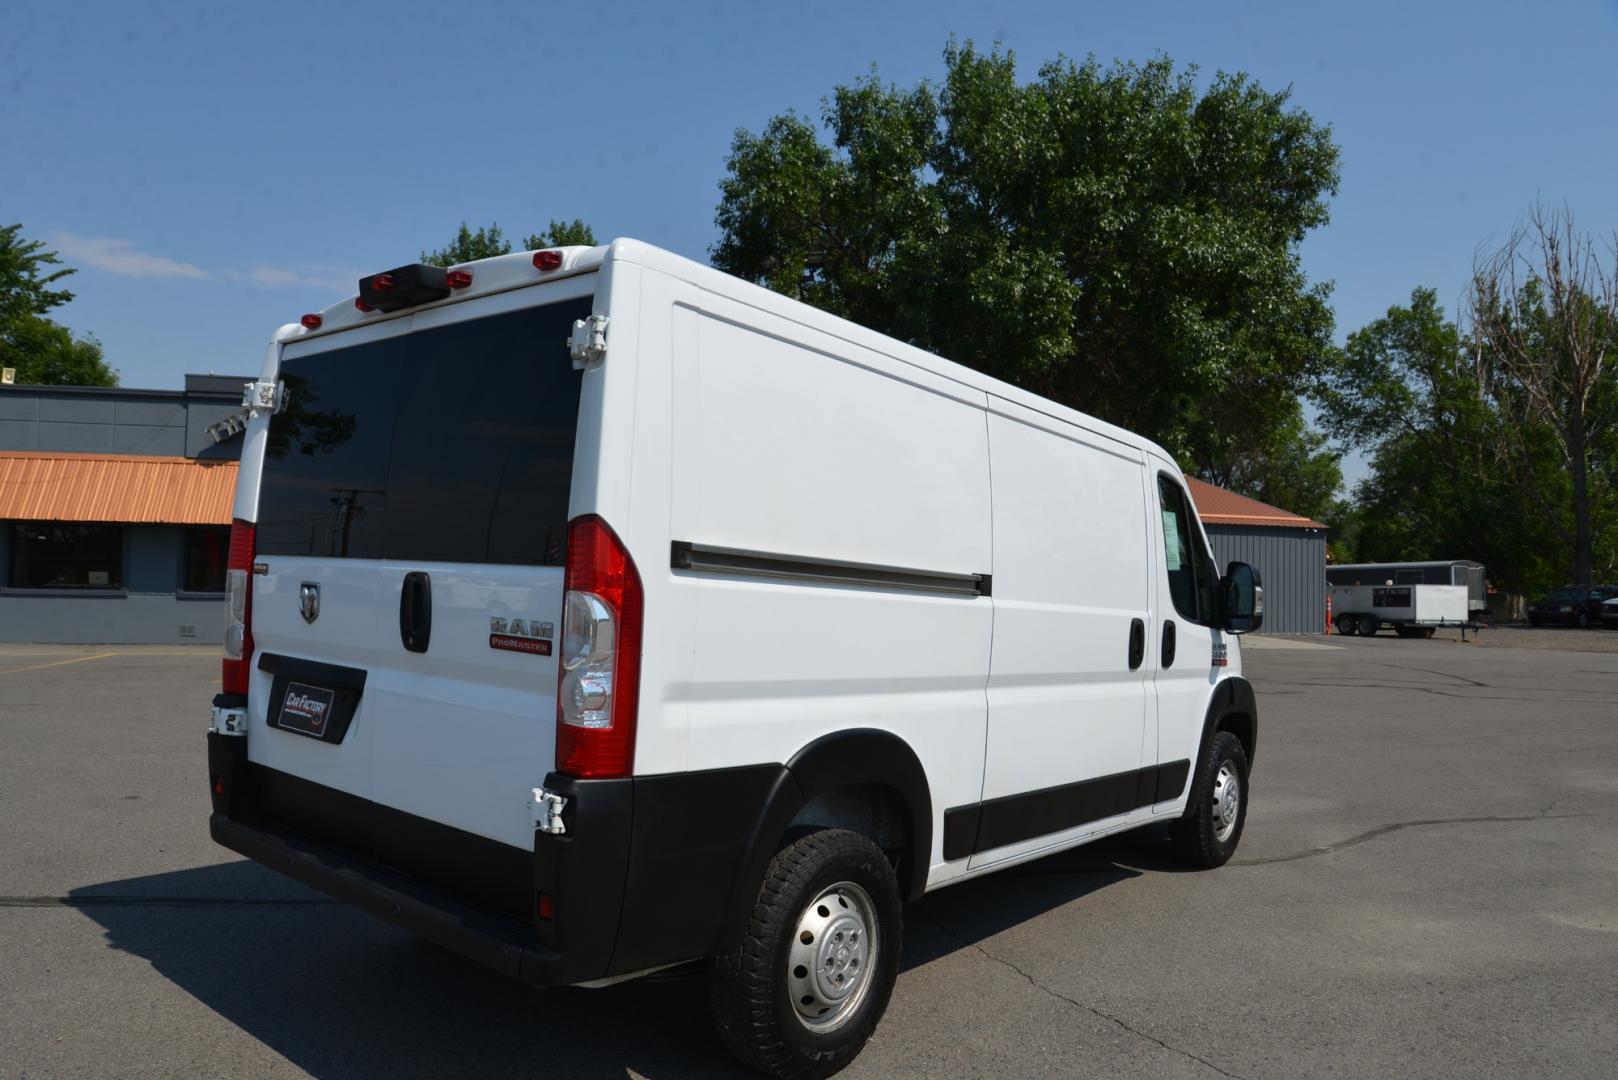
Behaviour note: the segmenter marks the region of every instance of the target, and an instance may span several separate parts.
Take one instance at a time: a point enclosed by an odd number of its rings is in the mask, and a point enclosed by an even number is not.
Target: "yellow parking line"
[[[0,669],[0,675],[18,673],[66,665],[115,656],[119,655],[116,651],[79,657],[47,663],[7,669]]]

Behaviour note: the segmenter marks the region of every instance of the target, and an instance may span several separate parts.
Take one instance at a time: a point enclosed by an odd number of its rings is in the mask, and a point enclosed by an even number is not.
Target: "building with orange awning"
[[[239,434],[215,443],[207,429],[239,410],[245,378],[189,375],[184,391],[0,385],[0,642],[133,643],[207,642],[220,640],[229,527],[240,446]]]

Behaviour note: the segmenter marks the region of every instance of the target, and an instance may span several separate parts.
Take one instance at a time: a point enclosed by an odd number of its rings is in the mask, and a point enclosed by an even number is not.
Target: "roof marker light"
[[[446,282],[451,289],[460,289],[468,287],[472,284],[473,276],[470,271],[457,269],[448,271],[446,278]]]
[[[372,279],[371,288],[377,292],[385,292],[390,290],[394,287],[395,279],[391,273],[383,273],[377,275]]]
[[[543,250],[535,253],[533,257],[533,263],[536,268],[542,271],[552,271],[562,267],[563,257],[561,252],[552,250]]]
[[[368,313],[375,309],[357,296],[354,301],[354,306],[358,311]]]
[[[311,313],[303,315],[300,320],[301,325],[305,328],[311,330],[317,330],[322,326],[323,320],[323,315]]]

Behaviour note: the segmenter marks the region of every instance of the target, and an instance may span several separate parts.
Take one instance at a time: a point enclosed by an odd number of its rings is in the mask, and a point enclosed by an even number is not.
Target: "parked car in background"
[[[1601,613],[1601,621],[1603,626],[1612,629],[1618,629],[1618,597],[1614,597],[1604,602]]]
[[[1603,606],[1606,601],[1618,597],[1618,585],[1597,585],[1588,587],[1572,586],[1556,590],[1529,605],[1528,618],[1533,626],[1552,624],[1586,627],[1603,620]]]

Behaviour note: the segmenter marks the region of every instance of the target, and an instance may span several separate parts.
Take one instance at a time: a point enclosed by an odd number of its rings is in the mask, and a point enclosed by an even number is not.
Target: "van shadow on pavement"
[[[535,991],[325,897],[254,863],[243,861],[99,884],[73,890],[67,903],[104,928],[109,946],[141,957],[177,986],[300,1068],[323,1080],[369,1077],[516,1076],[621,1077],[627,1068],[648,1077],[749,1076],[726,1053],[710,1021],[705,983],[699,976],[637,981],[599,990],[564,988]],[[926,964],[1137,873],[1139,850],[1109,841],[937,892],[906,908],[905,971]]]

